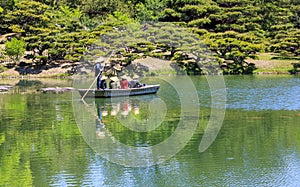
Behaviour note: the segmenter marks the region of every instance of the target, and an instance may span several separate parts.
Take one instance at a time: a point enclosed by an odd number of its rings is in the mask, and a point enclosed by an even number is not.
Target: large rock
[[[2,85],[1,87],[0,85],[0,92],[8,92],[13,86],[6,85]]]
[[[71,87],[49,87],[47,88],[41,88],[40,91],[44,93],[60,93],[72,91],[75,89]]]

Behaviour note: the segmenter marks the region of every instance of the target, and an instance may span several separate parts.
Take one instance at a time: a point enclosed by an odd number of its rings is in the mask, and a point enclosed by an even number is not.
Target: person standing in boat
[[[105,87],[104,82],[106,81],[102,79],[102,76],[103,68],[100,63],[101,62],[103,62],[103,58],[99,57],[101,58],[97,59],[95,66],[95,77],[97,77],[97,89],[104,89]]]

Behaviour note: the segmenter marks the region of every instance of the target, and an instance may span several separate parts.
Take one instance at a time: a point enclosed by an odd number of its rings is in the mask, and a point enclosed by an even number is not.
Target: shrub
[[[13,62],[15,63],[19,61],[21,56],[25,53],[25,42],[23,40],[19,40],[15,38],[12,38],[12,40],[5,43],[5,51],[6,53]]]
[[[4,72],[7,68],[0,64],[0,73]]]

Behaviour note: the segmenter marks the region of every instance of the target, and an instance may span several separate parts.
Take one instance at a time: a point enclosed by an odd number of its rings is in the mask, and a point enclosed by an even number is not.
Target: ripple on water
[[[299,79],[294,77],[286,78],[277,79],[279,78],[266,79],[260,78],[254,79],[248,82],[240,83],[232,82],[231,80],[227,81],[227,108],[239,109],[254,110],[300,110],[300,88]]]

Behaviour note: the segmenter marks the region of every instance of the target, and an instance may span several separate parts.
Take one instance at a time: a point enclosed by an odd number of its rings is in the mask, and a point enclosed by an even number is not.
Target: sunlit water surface
[[[176,91],[165,81],[155,78],[144,79],[147,84],[160,82],[161,88],[157,95],[128,98],[112,101],[105,99],[87,99],[86,106],[78,99],[77,93],[51,94],[43,94],[35,90],[41,87],[52,86],[72,86],[72,81],[60,81],[54,80],[46,83],[31,80],[27,81],[21,80],[9,94],[0,94],[0,186],[298,186],[300,182],[300,77],[294,76],[226,76],[225,80],[227,96],[226,115],[221,129],[215,141],[205,152],[199,153],[198,148],[211,114],[211,93],[205,77],[191,77],[197,90],[200,103],[199,124],[192,138],[180,152],[163,163],[147,167],[127,167],[112,162],[103,158],[99,152],[90,146],[88,140],[102,141],[108,136],[122,142],[127,145],[139,147],[155,145],[167,138],[175,131],[179,119],[181,103]],[[162,100],[165,104],[167,111],[165,115],[156,114],[157,120],[162,125],[152,126],[154,122],[149,125],[151,118],[149,105],[154,104],[160,105]],[[122,120],[138,119],[141,123],[135,123],[131,126],[123,127]],[[80,119],[83,114],[89,114],[91,119],[82,126]],[[97,121],[100,111],[105,126],[101,126]],[[82,113],[75,109],[78,105],[82,107]],[[125,155],[120,148],[119,155]],[[180,84],[180,78],[172,77],[177,80]],[[109,147],[104,151],[110,152]],[[188,89],[185,94],[190,94]]]

